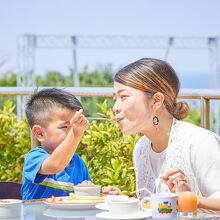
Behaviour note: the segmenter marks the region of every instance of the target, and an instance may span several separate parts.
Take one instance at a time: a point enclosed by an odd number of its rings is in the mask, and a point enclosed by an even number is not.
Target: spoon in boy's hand
[[[98,117],[87,117],[87,120],[91,121],[95,120],[100,121],[105,121],[113,123],[117,122],[116,121],[115,119],[106,118]]]

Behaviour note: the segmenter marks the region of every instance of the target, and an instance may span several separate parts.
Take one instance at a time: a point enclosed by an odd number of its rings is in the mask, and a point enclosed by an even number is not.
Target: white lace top
[[[136,177],[136,188],[138,189],[146,187],[153,192],[157,191],[155,181],[159,176],[163,175],[165,171],[174,168],[181,168],[189,178],[196,177],[196,182],[194,188],[196,188],[197,194],[200,194],[206,197],[220,197],[220,137],[211,131],[201,128],[192,124],[174,119],[171,130],[169,139],[168,146],[163,154],[165,154],[165,159],[161,166],[159,173],[154,174],[151,164],[157,160],[150,160],[149,156],[150,154],[151,144],[148,138],[144,136],[139,139],[135,146],[133,154],[134,166]],[[156,181],[159,188],[160,192],[168,192],[169,190],[167,186],[161,182]],[[143,190],[138,196],[141,198],[148,194]]]

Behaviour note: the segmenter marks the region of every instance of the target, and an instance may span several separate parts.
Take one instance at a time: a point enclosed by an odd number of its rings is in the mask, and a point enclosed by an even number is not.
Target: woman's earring
[[[159,125],[158,127],[159,122],[159,118],[156,116],[154,116],[153,119],[153,123],[155,127],[155,128],[158,132],[159,129]]]

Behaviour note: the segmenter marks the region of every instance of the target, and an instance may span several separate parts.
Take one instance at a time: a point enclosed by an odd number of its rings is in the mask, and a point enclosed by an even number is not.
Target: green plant
[[[199,126],[201,125],[201,112],[197,109],[191,109],[189,114],[185,120],[186,121],[196,125]]]
[[[132,158],[133,152],[133,148],[138,138],[136,135],[127,136],[123,136],[120,130],[116,124],[112,119],[114,118],[112,110],[109,109],[106,100],[103,104],[99,105],[101,112],[100,116],[109,119],[113,121],[100,122],[94,121],[90,124],[89,128],[82,139],[81,146],[78,151],[82,156],[87,165],[92,178],[95,183],[105,186],[108,185],[113,185],[118,186],[124,193],[135,190],[135,179]]]
[[[92,121],[83,138],[78,149],[78,152],[87,164],[89,171],[94,182],[103,186],[110,185],[118,186],[125,193],[135,189],[135,180],[132,157],[133,155],[133,148],[138,138],[137,135],[123,136],[119,128],[115,122],[113,113],[111,109],[109,109],[109,104],[106,99],[103,103],[98,105],[99,111],[100,111],[99,115],[108,119],[110,119],[103,122]],[[9,101],[7,101],[2,109],[0,109],[0,181],[21,181],[22,169],[25,155],[30,149],[30,129],[25,119],[17,120],[14,111],[15,106]],[[199,117],[199,111],[194,109],[188,119],[194,124],[198,123]]]
[[[12,86],[16,86],[16,73],[10,72],[4,72],[6,73],[1,73],[0,76],[0,86],[2,87],[6,86],[8,87]],[[0,99],[0,108],[3,108],[5,102],[10,99],[13,103],[16,103],[16,97],[14,96],[1,96]]]
[[[30,131],[28,127],[27,122],[23,119],[18,121],[13,111],[15,107],[10,101],[7,101],[4,106],[4,107],[0,112],[0,181],[21,181],[23,162],[24,156],[30,148]]]

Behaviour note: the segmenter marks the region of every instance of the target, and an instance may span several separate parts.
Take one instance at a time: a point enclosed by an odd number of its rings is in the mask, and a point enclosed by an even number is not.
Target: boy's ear
[[[37,139],[38,141],[42,142],[44,139],[42,127],[38,125],[34,125],[32,128],[32,132]]]

